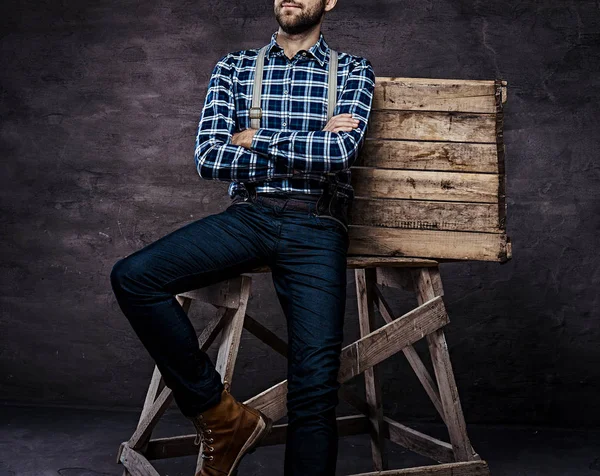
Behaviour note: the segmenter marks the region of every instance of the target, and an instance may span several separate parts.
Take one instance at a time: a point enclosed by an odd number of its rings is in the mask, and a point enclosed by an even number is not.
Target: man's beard
[[[302,33],[310,29],[319,23],[325,11],[326,0],[322,0],[320,4],[316,5],[313,10],[307,11],[302,7],[300,13],[293,15],[289,15],[283,14],[283,9],[280,4],[275,11],[276,18],[282,30],[286,33],[292,35]]]

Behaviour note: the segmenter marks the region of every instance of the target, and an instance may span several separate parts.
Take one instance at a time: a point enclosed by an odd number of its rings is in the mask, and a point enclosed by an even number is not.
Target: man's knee
[[[338,405],[338,391],[340,386],[338,379],[340,364],[339,356],[341,348],[340,344],[315,352],[311,352],[304,358],[295,360],[290,367],[288,378],[288,410],[292,412],[299,412],[311,414],[324,413]]]
[[[146,271],[143,263],[137,255],[131,255],[120,259],[113,265],[110,275],[111,286],[116,293],[124,291],[133,291],[135,286],[142,281],[144,272]]]
[[[119,259],[113,266],[110,275],[110,282],[113,289],[114,290],[121,287],[122,280],[125,274],[124,269],[124,259]]]

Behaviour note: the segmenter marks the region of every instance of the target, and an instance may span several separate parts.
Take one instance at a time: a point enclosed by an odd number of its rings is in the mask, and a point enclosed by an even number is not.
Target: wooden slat
[[[492,204],[394,199],[373,199],[356,197],[350,210],[349,219],[350,224],[355,225],[390,227],[397,228],[482,232],[489,233],[501,233],[497,204]]]
[[[384,266],[386,267],[399,268],[408,267],[406,268],[437,266],[438,262],[434,260],[422,258],[405,258],[389,256],[347,256],[347,264],[348,268],[363,268]]]
[[[281,355],[287,358],[288,354],[288,346],[287,342],[280,338],[274,333],[250,316],[251,315],[246,314],[244,320],[244,328]]]
[[[159,420],[170,404],[173,398],[172,392],[170,388],[165,386],[149,409],[131,437],[127,444],[128,447],[134,450],[141,450],[147,443],[150,438],[152,432]]]
[[[120,461],[126,468],[132,476],[161,476],[145,457],[125,445],[122,450]]]
[[[136,430],[128,442],[127,445],[135,450],[139,450],[145,446],[150,438],[154,428],[172,401],[173,397],[172,390],[168,387],[164,386],[150,407],[144,409],[144,417],[140,419]],[[230,314],[234,314],[237,310],[223,307],[218,310],[217,314],[205,327],[198,339],[201,350],[206,352],[222,328],[224,323],[230,318]]]
[[[445,417],[438,390],[433,379],[419,356],[414,346],[409,345],[401,349],[416,375],[442,419],[445,423]],[[376,296],[376,303],[380,312],[386,323],[392,322],[393,318],[392,310],[378,287],[374,285],[374,289]]]
[[[446,325],[448,318],[441,298],[437,298],[429,302],[423,304],[393,321],[381,327],[355,342],[343,348],[340,356],[341,366],[338,376],[338,381],[342,383],[360,374],[365,370],[399,352],[404,346],[412,344],[435,330]],[[287,379],[243,402],[260,410],[275,421],[286,415]]]
[[[370,422],[370,437],[374,469],[381,471],[388,468],[388,462],[385,450],[385,438],[382,430],[383,408],[379,376],[379,369],[376,365],[364,371],[366,401],[368,409],[368,415]],[[360,337],[368,335],[376,328],[374,308],[374,290],[376,283],[376,269],[355,269],[355,278],[359,320]]]
[[[367,137],[374,139],[392,139],[436,141],[496,143],[496,121],[495,114],[413,111],[372,111],[370,116]]]
[[[488,465],[485,461],[475,461],[473,462],[458,462],[427,466],[416,467],[404,469],[391,470],[379,472],[374,472],[355,474],[350,476],[490,476]]]
[[[225,322],[221,336],[221,340],[215,365],[216,370],[220,374],[222,381],[232,382],[236,358],[238,353],[241,335],[244,325],[244,319],[250,292],[252,279],[250,277],[241,275],[239,280],[235,280],[241,287],[234,292],[239,296],[239,306],[232,318]]]
[[[352,225],[349,229],[350,242],[348,254],[360,256],[370,255],[389,256],[404,256],[442,258],[469,260],[498,261],[502,262],[507,260],[508,249],[505,234],[499,234],[403,229],[376,227],[366,227]]]
[[[441,200],[467,202],[497,203],[499,190],[499,176],[495,174],[487,174],[452,172],[414,171],[357,167],[352,169],[351,182],[354,189],[355,196],[360,197],[393,199],[391,198],[430,200]]]
[[[498,156],[496,144],[465,143],[455,142],[435,142],[371,139],[367,136],[360,154],[353,166],[361,166],[400,169],[421,170],[437,170],[463,172],[498,173]]]
[[[440,398],[444,410],[445,420],[447,426],[456,461],[470,461],[480,459],[479,455],[474,451],[467,434],[465,421],[455,380],[447,344],[443,330],[439,329],[426,335],[431,358],[439,390]],[[419,303],[427,302],[435,297],[440,286],[434,286],[433,282],[437,281],[441,282],[438,268],[428,269],[423,268],[412,271],[415,294]]]
[[[391,441],[410,450],[441,463],[456,462],[453,451],[452,445],[444,441],[437,439],[407,426],[401,424],[389,418],[384,417],[384,424],[387,438]]]
[[[194,455],[198,455],[198,446],[194,444],[196,434],[189,434],[172,437],[156,438],[151,440],[145,454],[148,460],[152,460],[173,458]],[[337,421],[338,437],[364,434],[368,432],[369,422],[367,417],[363,415],[350,415],[337,417]],[[258,447],[285,444],[288,424],[273,425],[270,433],[258,443]]]
[[[391,441],[424,456],[431,458],[438,462],[451,462],[455,461],[452,446],[448,443],[437,439],[401,424],[389,418],[384,416],[381,423],[381,428],[383,435]],[[368,413],[369,407],[366,401],[351,390],[343,386],[340,389],[340,398],[364,414]],[[412,346],[408,346],[403,349],[412,348]]]
[[[385,109],[478,112],[490,113],[495,111],[495,84],[493,80],[478,80],[388,77],[378,76],[375,81],[375,86],[372,109],[376,110]],[[502,81],[502,102],[506,102],[506,89],[507,81]]]

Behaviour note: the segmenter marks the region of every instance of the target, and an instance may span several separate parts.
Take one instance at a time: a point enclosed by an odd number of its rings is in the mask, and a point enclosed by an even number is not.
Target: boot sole
[[[227,476],[238,476],[238,468],[242,458],[246,455],[254,452],[261,441],[270,433],[272,426],[272,420],[261,412],[260,412],[260,419],[257,426],[238,455],[230,471]]]

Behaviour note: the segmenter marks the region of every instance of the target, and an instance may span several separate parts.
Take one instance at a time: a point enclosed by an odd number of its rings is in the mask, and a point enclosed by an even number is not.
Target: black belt
[[[292,196],[283,196],[279,194],[271,193],[257,193],[255,197],[250,199],[250,201],[258,201],[265,204],[280,205],[286,202],[286,208],[288,209],[310,211],[315,211],[317,203],[321,195],[316,195],[296,198]]]
[[[286,208],[311,212],[315,212],[320,215],[325,214],[338,217],[343,222],[347,223],[349,201],[345,198],[339,197],[334,198],[325,191],[321,194],[305,194],[278,192],[270,192],[256,193],[256,183],[245,184],[246,190],[234,197],[234,201],[247,201],[251,202],[258,201],[262,203],[280,206],[287,202]]]

